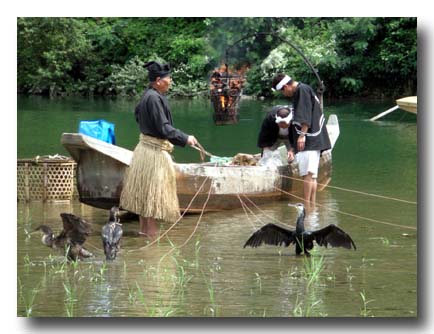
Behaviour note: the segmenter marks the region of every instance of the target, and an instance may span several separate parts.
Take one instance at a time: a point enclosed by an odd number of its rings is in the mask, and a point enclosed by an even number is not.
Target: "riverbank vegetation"
[[[346,97],[416,95],[417,86],[417,18],[248,18],[40,18],[17,18],[17,89],[19,93],[55,96],[79,95],[84,96],[139,96],[147,83],[147,72],[142,65],[151,59],[170,63],[174,82],[171,95],[192,97],[207,94],[209,78],[213,70],[225,62],[226,49],[228,65],[248,67],[245,94],[256,96],[271,96],[270,81],[275,72],[286,72],[296,79],[316,86],[315,77],[294,49],[282,41],[282,38],[299,47],[315,67],[326,86],[325,96],[334,98]],[[270,34],[254,34],[263,32],[277,32],[280,38]],[[251,35],[235,45],[238,40]]]

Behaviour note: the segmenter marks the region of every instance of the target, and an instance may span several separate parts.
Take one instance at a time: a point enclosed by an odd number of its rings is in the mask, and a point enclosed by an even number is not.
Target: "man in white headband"
[[[288,163],[292,162],[294,159],[293,137],[294,139],[293,131],[291,128],[293,113],[289,106],[278,105],[272,108],[270,112],[268,112],[262,124],[258,139],[258,146],[262,149],[264,154],[268,150],[274,151],[282,144],[286,146],[288,153]]]
[[[294,110],[292,121],[294,130],[294,147],[299,165],[299,171],[304,181],[304,198],[307,204],[313,204],[316,200],[317,179],[320,156],[322,152],[331,148],[330,140],[324,123],[324,117],[319,100],[311,86],[296,81],[286,74],[280,73],[272,79],[272,90],[281,92],[283,95],[292,99]]]

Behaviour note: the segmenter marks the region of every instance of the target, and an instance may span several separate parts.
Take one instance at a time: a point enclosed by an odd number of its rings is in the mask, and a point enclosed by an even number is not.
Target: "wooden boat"
[[[396,102],[400,109],[413,113],[417,114],[417,96],[409,96],[411,97],[407,97],[396,100]]]
[[[217,166],[212,163],[175,163],[177,179],[177,192],[180,203],[180,207],[184,212],[190,204],[188,212],[201,212],[210,191],[210,197],[204,212],[228,210],[241,207],[239,195],[245,202],[247,197],[257,204],[288,198],[279,189],[302,196],[303,183],[283,176],[298,177],[298,164],[294,162],[290,165],[276,167],[254,166]],[[80,202],[99,208],[109,209],[114,205],[118,205],[121,192],[124,173],[130,163],[133,152],[124,148],[109,144],[94,138],[78,133],[64,133],[61,138],[61,142],[77,163],[77,186]],[[331,177],[332,158],[331,150],[323,152],[320,162],[320,171],[318,177],[318,182],[324,184],[329,182]],[[327,128],[333,147],[339,135],[339,125],[336,115],[331,115],[327,124]],[[190,203],[192,199],[197,193],[196,198]],[[203,183],[202,189],[198,191]]]

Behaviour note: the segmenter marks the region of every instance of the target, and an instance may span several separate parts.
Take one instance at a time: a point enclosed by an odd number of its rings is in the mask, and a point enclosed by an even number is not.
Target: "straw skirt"
[[[126,171],[123,182],[123,189],[121,194],[120,203],[121,208],[137,214],[143,217],[149,217],[170,222],[175,222],[180,216],[179,202],[176,191],[176,175],[171,156],[168,152],[172,151],[173,147],[167,140],[162,140],[141,134],[139,142],[134,151],[132,160],[130,165]]]

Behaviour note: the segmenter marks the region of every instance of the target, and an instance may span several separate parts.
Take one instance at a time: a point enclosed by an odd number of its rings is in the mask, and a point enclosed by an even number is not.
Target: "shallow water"
[[[261,206],[259,210],[251,206],[254,214],[246,214],[242,209],[203,215],[188,215],[156,244],[141,250],[148,242],[135,235],[137,220],[123,220],[122,251],[114,262],[105,263],[99,233],[109,213],[76,202],[50,203],[18,203],[17,231],[18,315],[39,317],[52,316],[243,316],[267,317],[271,316],[388,317],[417,317],[417,211],[416,205],[327,188],[317,194],[317,207],[307,213],[306,229],[317,229],[333,222],[350,234],[357,246],[357,250],[317,248],[310,260],[294,255],[294,247],[284,248],[265,246],[254,249],[241,247],[255,229],[270,221],[293,225],[297,213],[283,201]],[[365,120],[393,105],[393,101],[376,102],[358,101],[326,105],[326,115],[337,113],[342,131],[333,152],[333,179],[331,185],[417,202],[417,128],[416,117],[400,111],[386,117],[384,121],[372,123]],[[18,158],[47,154],[67,154],[60,145],[60,132],[75,132],[79,120],[101,118],[116,123],[117,145],[132,149],[138,140],[132,113],[135,101],[119,101],[74,99],[57,101],[37,98],[18,98]],[[227,156],[240,152],[254,153],[257,133],[264,114],[271,102],[242,101],[240,124],[217,127],[213,125],[209,100],[176,100],[171,102],[176,126],[196,136],[206,149],[216,155]],[[96,257],[74,264],[65,264],[61,256],[41,244],[39,234],[30,233],[40,224],[47,224],[57,231],[61,229],[60,212],[72,212],[92,222],[93,231],[86,244]],[[200,160],[197,152],[187,148],[175,150],[175,159],[180,162]],[[311,261],[324,263],[318,277],[312,277],[306,267]],[[160,234],[170,226],[162,222]],[[346,213],[376,220],[371,221],[351,216]],[[178,248],[195,232],[186,246]]]

